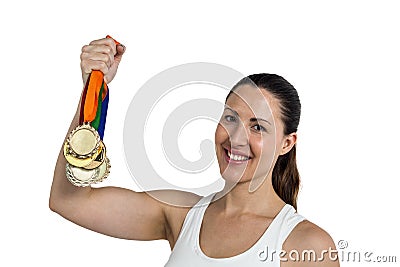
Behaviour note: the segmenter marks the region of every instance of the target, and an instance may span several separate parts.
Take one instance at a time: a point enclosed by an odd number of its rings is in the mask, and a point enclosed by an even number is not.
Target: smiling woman
[[[258,99],[258,104],[252,99],[253,103],[247,103],[245,107],[239,109],[243,111],[247,109],[267,111],[268,114],[263,114],[259,111],[267,119],[259,118],[248,118],[249,125],[257,134],[252,136],[263,137],[264,155],[264,159],[260,159],[259,164],[264,165],[264,173],[261,177],[267,177],[265,169],[273,164],[272,183],[274,189],[280,198],[285,202],[297,209],[297,197],[300,181],[300,177],[297,169],[296,160],[296,146],[297,134],[296,134],[300,119],[301,109],[300,99],[295,88],[283,78],[274,74],[255,74],[243,79],[231,90],[226,99],[227,105],[237,99],[236,95],[240,92],[247,90],[255,90],[255,88],[260,88],[265,89],[260,91],[262,95],[252,95]],[[274,156],[265,154],[272,149],[273,144],[265,142],[273,137],[275,142],[279,142],[278,146],[274,150],[279,152]],[[268,121],[272,119],[274,124]],[[262,169],[262,165],[257,167]],[[234,111],[235,115],[239,114]],[[273,163],[269,159],[273,159]]]
[[[187,214],[179,236],[171,255],[167,266],[184,266],[189,262],[194,266],[339,266],[337,257],[321,257],[325,251],[335,250],[335,246],[331,238],[325,231],[296,212],[300,179],[296,164],[296,153],[297,129],[300,119],[300,102],[296,89],[280,75],[261,73],[245,77],[235,85],[226,97],[225,107],[215,133],[215,146],[220,172],[225,181],[225,188],[221,191],[203,198]],[[299,255],[311,252],[314,257],[290,257],[280,254],[281,251],[297,251]]]
[[[114,187],[77,187],[68,182],[65,171],[66,161],[61,148],[55,169],[49,204],[51,209],[74,223],[106,235],[133,240],[149,240],[164,239],[169,241],[172,252],[166,266],[339,266],[337,258],[319,257],[315,259],[279,259],[280,251],[297,251],[301,255],[303,251],[313,251],[315,255],[323,255],[323,251],[330,251],[335,249],[332,239],[325,231],[296,212],[296,202],[299,185],[299,176],[296,165],[296,156],[297,128],[300,118],[300,102],[295,88],[283,78],[277,75],[263,73],[248,76],[237,83],[227,96],[224,110],[215,132],[215,148],[221,175],[225,181],[225,186],[222,190],[203,197],[191,193],[171,190],[160,190],[151,194]],[[94,41],[82,48],[81,63],[83,81],[85,85],[91,71],[101,70],[107,83],[111,82],[115,75],[125,49],[125,47],[107,38]],[[159,201],[152,196],[158,195],[166,195],[173,199],[185,199],[185,203],[191,202],[190,206],[180,207]],[[79,126],[80,102],[69,131]]]

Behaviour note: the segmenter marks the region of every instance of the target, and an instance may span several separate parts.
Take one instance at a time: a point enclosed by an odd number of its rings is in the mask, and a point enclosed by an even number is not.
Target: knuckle
[[[108,44],[112,46],[114,44],[114,40],[111,38],[106,38]]]
[[[82,60],[80,64],[80,65],[82,68],[86,66],[87,64],[86,65],[86,60]]]
[[[116,52],[116,45],[113,39],[109,38],[107,38],[109,51],[107,52],[112,53],[113,56]]]
[[[82,45],[81,51],[84,52],[88,49],[88,45],[84,45],[83,47]]]
[[[86,52],[82,52],[80,56],[80,59],[83,60],[86,58]]]

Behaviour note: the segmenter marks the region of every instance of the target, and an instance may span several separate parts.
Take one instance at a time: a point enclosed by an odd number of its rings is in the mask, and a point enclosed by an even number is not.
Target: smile
[[[228,162],[234,162],[238,163],[245,162],[251,159],[250,157],[242,155],[237,155],[232,153],[226,149],[224,149],[225,151],[225,157]]]

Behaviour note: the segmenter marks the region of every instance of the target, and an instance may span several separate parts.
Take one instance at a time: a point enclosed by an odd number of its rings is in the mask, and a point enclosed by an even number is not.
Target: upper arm
[[[151,197],[145,192],[136,192],[127,189],[114,187],[97,188],[92,190],[87,200],[83,203],[79,213],[80,219],[80,223],[85,227],[111,236],[128,239],[143,240],[165,239],[165,227],[166,223],[163,204],[159,202]]]
[[[280,263],[282,267],[300,267],[304,266],[311,267],[315,266],[334,267],[339,267],[339,261],[334,242],[329,234],[324,230],[318,226],[308,221],[303,221],[296,226],[283,244],[283,249],[286,253],[284,258],[288,260]]]
[[[120,238],[138,240],[145,240],[168,239],[172,229],[176,232],[179,226],[179,216],[173,216],[178,213],[179,209],[159,200],[158,196],[168,196],[176,198],[186,194],[184,192],[168,190],[151,191],[151,194],[144,192],[135,192],[131,190],[117,187],[103,187],[101,188],[92,188],[88,194],[81,194],[78,196],[66,198],[59,201],[55,211],[72,222],[94,231],[111,236]]]

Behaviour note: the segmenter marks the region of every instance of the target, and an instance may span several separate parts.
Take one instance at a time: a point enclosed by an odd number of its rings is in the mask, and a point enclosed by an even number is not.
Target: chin
[[[225,181],[225,182],[229,184],[236,183],[240,183],[247,182],[251,181],[252,177],[252,176],[247,173],[247,170],[245,170],[229,169],[226,168],[222,171],[220,171],[221,176]]]
[[[236,183],[234,184],[243,182],[250,181],[252,176],[249,171],[248,164],[229,164],[224,157],[217,157],[218,159],[219,167],[221,176],[225,181],[225,182],[229,184]]]

